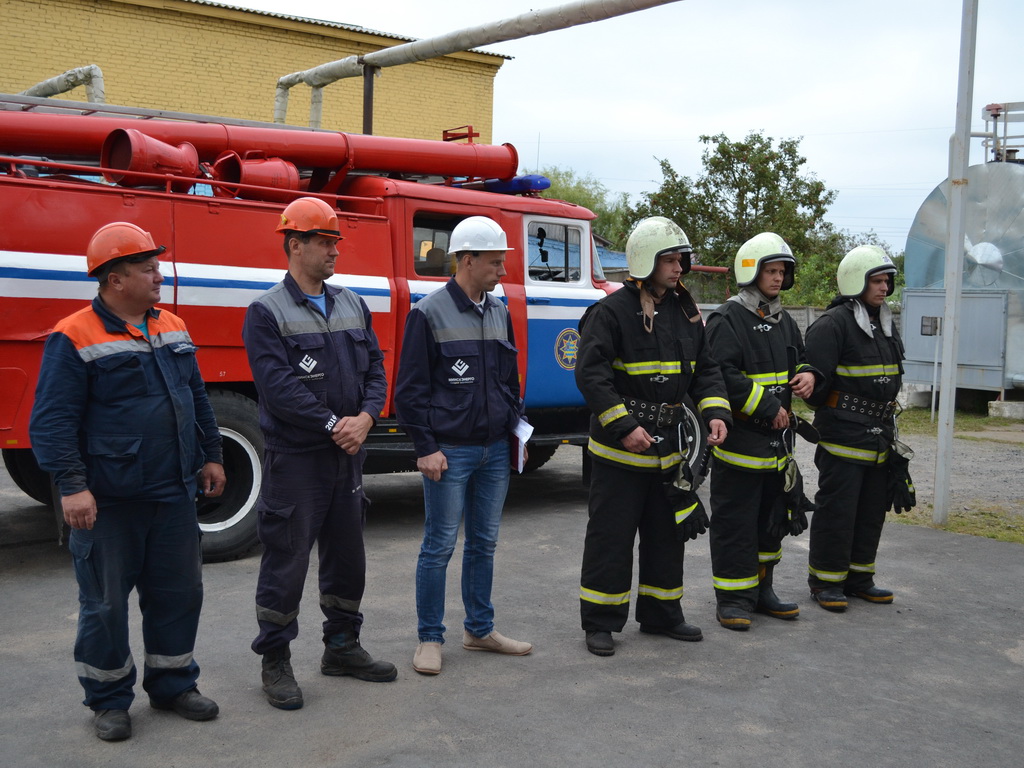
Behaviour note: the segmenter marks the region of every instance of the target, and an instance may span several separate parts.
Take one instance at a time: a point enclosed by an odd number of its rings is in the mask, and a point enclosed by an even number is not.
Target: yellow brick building
[[[17,93],[71,69],[95,64],[102,70],[107,103],[272,122],[277,78],[325,63],[409,42],[404,38],[355,26],[238,9],[202,0],[3,0],[0,4],[0,26],[4,31],[4,67],[0,75],[0,92]],[[387,136],[439,139],[444,129],[470,124],[480,133],[479,143],[492,141],[493,79],[505,58],[480,52],[463,52],[424,62],[383,69],[375,82],[373,133]],[[357,133],[362,130],[363,79],[347,78],[324,88],[322,128]],[[304,84],[290,90],[287,123],[308,125],[311,90]],[[54,98],[86,101],[84,85]]]

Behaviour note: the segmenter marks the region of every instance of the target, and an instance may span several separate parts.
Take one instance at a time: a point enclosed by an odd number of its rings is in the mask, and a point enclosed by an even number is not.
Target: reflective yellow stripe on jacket
[[[603,412],[598,416],[598,420],[602,427],[605,427],[609,424],[617,420],[626,416],[629,413],[624,405],[620,403],[610,408]]]
[[[588,450],[595,456],[614,462],[628,466],[647,469],[658,469],[663,471],[673,468],[683,460],[682,454],[676,451],[664,456],[634,453],[623,449],[617,449],[598,442],[591,436],[588,443]]]
[[[896,364],[880,364],[876,365],[854,366],[844,366],[840,365],[836,367],[836,374],[839,376],[854,377],[875,377],[884,375],[891,376],[899,375],[899,366]]]
[[[824,441],[820,441],[818,445],[831,454],[840,458],[847,458],[874,464],[879,465],[887,463],[889,453],[888,449],[881,451],[854,448]]]
[[[612,363],[612,369],[625,372],[627,375],[636,376],[646,376],[654,374],[680,374],[682,370],[681,361],[641,361],[628,363],[624,363],[620,358],[616,358]]]
[[[752,456],[724,450],[719,446],[714,446],[712,452],[715,457],[726,463],[746,470],[783,471],[788,463],[788,457],[779,457],[775,456],[765,457]]]

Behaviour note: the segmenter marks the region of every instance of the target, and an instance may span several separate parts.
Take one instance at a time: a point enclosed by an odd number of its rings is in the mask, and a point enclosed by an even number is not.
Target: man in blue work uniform
[[[172,710],[190,720],[208,720],[218,716],[218,706],[195,688],[200,669],[192,657],[203,596],[199,534],[195,503],[197,485],[208,498],[221,495],[225,484],[220,436],[195,357],[196,350],[182,321],[167,310],[156,310],[162,280],[158,258],[165,248],[156,246],[150,234],[132,223],[116,222],[98,229],[87,247],[88,274],[99,279],[99,293],[91,305],[61,320],[46,342],[30,425],[33,448],[40,466],[51,474],[60,496],[65,520],[72,529],[69,541],[79,587],[80,612],[74,657],[98,738],[113,742],[131,737],[130,706],[137,674],[129,643],[127,599],[132,587],[138,591],[145,653],[143,685],[154,708]]]
[[[449,252],[457,257],[456,275],[443,287],[418,302],[407,318],[395,392],[395,405],[399,421],[416,445],[417,467],[423,475],[425,514],[424,536],[415,574],[419,640],[412,667],[421,674],[436,675],[441,671],[441,648],[446,628],[443,623],[447,565],[454,550],[461,520],[466,521],[461,588],[465,610],[463,649],[525,656],[534,648],[530,643],[507,638],[494,630],[494,610],[491,600],[494,555],[510,471],[510,436],[522,416],[516,349],[510,315],[502,302],[489,294],[505,275],[506,234],[496,222],[478,215],[462,220],[450,233]]]
[[[251,647],[262,658],[262,687],[272,707],[298,710],[304,701],[290,664],[290,643],[298,634],[297,616],[313,543],[318,543],[320,603],[324,616],[321,673],[380,682],[393,681],[398,674],[394,664],[373,660],[359,643],[363,615],[359,609],[365,586],[364,519],[368,502],[362,489],[363,442],[385,403],[386,385],[382,354],[371,326],[371,314],[362,299],[349,289],[325,283],[334,273],[340,233],[336,211],[318,198],[298,198],[283,210],[276,231],[283,234],[289,269],[283,281],[255,300],[247,311],[242,335],[259,397],[260,422],[266,443],[258,513],[258,536],[264,547],[256,595],[259,632]]]

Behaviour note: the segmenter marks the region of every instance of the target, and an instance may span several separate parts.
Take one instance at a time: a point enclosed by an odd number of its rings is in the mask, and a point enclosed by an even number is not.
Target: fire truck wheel
[[[528,450],[528,457],[523,469],[523,474],[528,473],[536,470],[543,466],[554,454],[557,449],[559,444],[553,444],[549,445],[529,445]]]
[[[256,507],[261,484],[264,441],[259,425],[257,402],[239,393],[225,390],[211,390],[209,396],[223,440],[224,466],[227,482],[223,495],[214,499],[204,499],[201,495],[197,504],[200,528],[203,532],[202,549],[204,562],[217,562],[236,559],[250,552],[258,543],[256,528]]]
[[[49,474],[40,469],[30,449],[2,449],[3,460],[10,477],[17,487],[34,500],[47,505],[51,503]]]

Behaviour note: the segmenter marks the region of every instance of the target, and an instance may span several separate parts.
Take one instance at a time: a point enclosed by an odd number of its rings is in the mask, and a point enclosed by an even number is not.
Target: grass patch
[[[992,417],[980,413],[958,410],[954,416],[954,430],[960,432],[969,432],[982,431],[986,429],[1010,426],[1021,423],[1017,420],[1000,417]],[[900,432],[906,434],[924,434],[937,435],[938,415],[936,411],[935,422],[930,421],[931,416],[929,408],[911,408],[903,411],[899,417],[898,422]],[[811,422],[815,413],[802,401],[796,399],[793,410],[799,417]]]
[[[1012,543],[1024,544],[1024,516],[1014,513],[1006,506],[988,503],[968,503],[965,508],[961,507],[951,512],[945,526],[935,525],[932,521],[932,505],[922,504],[900,515],[888,513],[886,522],[913,525],[919,525],[952,532],[989,538]]]
[[[954,415],[954,430],[962,432],[982,431],[988,428],[1004,427],[1021,423],[1017,420],[1000,417],[993,417],[980,413],[957,410]],[[935,415],[935,422],[931,421],[930,409],[925,408],[905,409],[899,417],[899,427],[901,431],[910,434],[936,434],[939,421],[938,411]]]

